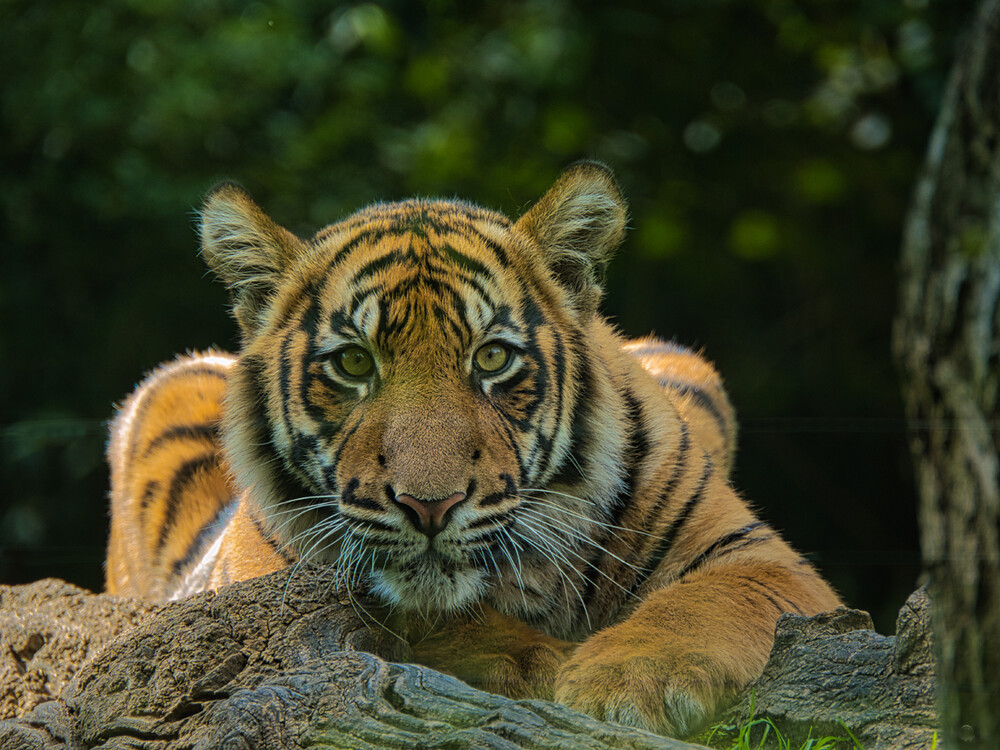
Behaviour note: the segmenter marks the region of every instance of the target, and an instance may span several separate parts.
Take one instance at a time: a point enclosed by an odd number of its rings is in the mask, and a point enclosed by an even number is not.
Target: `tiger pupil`
[[[371,373],[373,366],[373,362],[371,356],[364,350],[359,347],[348,347],[340,352],[338,356],[340,368],[347,374],[354,377],[363,377]]]
[[[482,371],[489,372],[497,372],[505,366],[508,360],[509,354],[509,350],[505,347],[499,344],[494,343],[482,347],[477,351],[476,358],[476,364]]]

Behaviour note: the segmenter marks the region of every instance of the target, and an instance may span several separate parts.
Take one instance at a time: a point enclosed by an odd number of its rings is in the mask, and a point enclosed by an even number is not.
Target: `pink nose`
[[[441,530],[446,524],[445,516],[450,509],[465,499],[466,494],[462,492],[457,492],[444,499],[427,501],[418,499],[408,494],[399,494],[395,496],[395,501],[410,508],[416,513],[417,527],[425,533],[432,534]]]

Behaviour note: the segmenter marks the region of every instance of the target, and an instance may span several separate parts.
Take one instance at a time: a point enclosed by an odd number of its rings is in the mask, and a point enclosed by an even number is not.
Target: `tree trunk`
[[[1000,174],[1000,0],[983,1],[954,66],[904,232],[901,269],[901,298],[894,334],[894,350],[901,371],[919,494],[922,555],[927,574],[937,648],[942,739],[945,747],[1000,748],[1000,555],[998,551],[1000,414]]]

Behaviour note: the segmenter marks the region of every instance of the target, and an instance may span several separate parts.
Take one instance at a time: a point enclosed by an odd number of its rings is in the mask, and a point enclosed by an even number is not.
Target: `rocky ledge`
[[[239,748],[602,748],[693,748],[690,744],[591,719],[558,704],[536,700],[517,701],[478,691],[451,677],[420,666],[398,663],[406,654],[397,638],[379,626],[374,604],[347,599],[318,568],[276,574],[158,607],[127,599],[91,594],[59,581],[48,580],[17,587],[0,586],[0,719],[0,746],[5,750]],[[779,621],[774,649],[764,673],[723,720],[745,717],[753,706],[756,717],[768,717],[788,736],[853,733],[867,749],[928,747],[936,719],[933,706],[934,674],[925,594],[918,590],[902,608],[896,637],[876,634],[867,613],[844,609],[810,619],[787,614]]]

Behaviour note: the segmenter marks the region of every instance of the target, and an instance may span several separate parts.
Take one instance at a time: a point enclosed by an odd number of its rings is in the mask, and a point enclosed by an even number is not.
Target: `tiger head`
[[[580,424],[601,387],[589,360],[593,327],[606,325],[596,312],[605,265],[623,237],[627,210],[611,173],[601,165],[587,161],[570,167],[542,199],[518,221],[463,202],[418,200],[373,205],[303,241],[274,222],[237,186],[223,183],[208,196],[202,215],[203,255],[231,292],[242,339],[240,357],[229,383],[222,431],[226,454],[236,479],[271,525],[304,558],[336,563],[351,585],[367,585],[385,600],[408,609],[450,611],[480,599],[517,557],[543,556],[546,539],[574,528],[574,516],[589,511],[574,504],[612,496],[623,480],[596,455],[579,455]],[[544,515],[525,498],[547,488]],[[610,422],[601,428],[612,444],[618,426]]]

